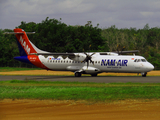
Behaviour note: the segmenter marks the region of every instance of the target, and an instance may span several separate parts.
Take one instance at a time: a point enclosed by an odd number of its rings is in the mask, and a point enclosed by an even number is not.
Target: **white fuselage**
[[[88,71],[88,74],[92,73],[111,72],[115,72],[134,73],[141,73],[148,72],[154,69],[154,66],[150,63],[146,61],[144,57],[140,56],[119,55],[118,56],[112,55],[102,55],[96,54],[92,56],[92,61],[94,61],[94,65],[91,63],[89,63],[89,67],[87,69],[87,63],[85,62],[86,63],[79,61],[75,61],[68,58],[64,59],[62,57],[54,58],[53,56],[49,56],[45,58],[43,55],[39,55],[39,58],[42,63],[51,70],[62,71],[73,71],[73,72],[82,70],[84,71]]]

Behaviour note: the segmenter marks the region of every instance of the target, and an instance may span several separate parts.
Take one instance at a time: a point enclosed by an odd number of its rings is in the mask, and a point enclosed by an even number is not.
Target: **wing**
[[[114,53],[122,54],[131,53],[138,53],[140,51],[138,50],[133,50],[129,51],[114,51]]]

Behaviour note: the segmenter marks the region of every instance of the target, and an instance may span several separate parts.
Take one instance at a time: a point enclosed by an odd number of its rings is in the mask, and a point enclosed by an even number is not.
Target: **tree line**
[[[17,28],[21,28],[28,32],[37,32],[33,35],[28,35],[29,39],[40,49],[47,51],[54,52],[82,52],[86,51],[87,52],[91,51],[95,52],[120,51],[125,48],[125,50],[139,50],[139,55],[143,56],[157,68],[160,68],[160,28],[156,27],[151,29],[147,23],[143,29],[129,28],[119,29],[114,25],[108,28],[102,29],[97,26],[93,27],[91,21],[89,21],[83,26],[73,26],[67,25],[60,20],[54,19],[49,19],[48,17],[40,23],[35,23],[33,22],[27,23],[23,21],[21,23]],[[13,59],[14,56],[19,56],[19,52],[17,44],[14,35],[4,35],[3,32],[13,32],[13,30],[7,29],[3,29],[5,30],[0,29],[0,66],[19,66],[19,62]]]

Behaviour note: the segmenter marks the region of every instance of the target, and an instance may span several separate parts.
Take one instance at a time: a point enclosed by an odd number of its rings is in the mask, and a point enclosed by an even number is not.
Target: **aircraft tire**
[[[80,72],[76,72],[75,75],[75,77],[81,77],[81,73]]]
[[[143,73],[142,76],[142,77],[146,77],[147,73]]]

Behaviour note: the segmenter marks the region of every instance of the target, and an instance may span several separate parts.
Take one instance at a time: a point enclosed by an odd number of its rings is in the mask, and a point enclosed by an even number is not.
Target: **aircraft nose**
[[[147,67],[150,71],[154,69],[154,66],[153,65],[149,63]]]

